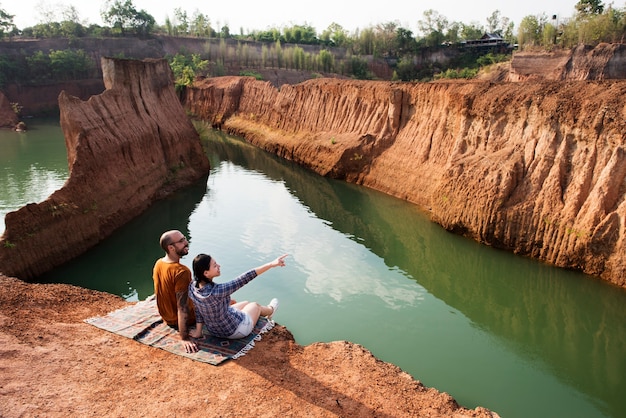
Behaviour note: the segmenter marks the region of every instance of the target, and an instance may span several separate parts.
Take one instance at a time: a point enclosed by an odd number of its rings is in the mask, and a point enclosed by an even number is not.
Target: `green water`
[[[17,132],[6,129],[0,129],[0,214],[4,220],[6,213],[16,210],[28,203],[38,203],[45,199],[54,191],[62,187],[68,175],[67,153],[64,143],[64,137],[57,120],[40,120],[38,121],[27,121],[30,130],[26,132]],[[0,225],[0,234],[4,231],[5,226],[3,221]]]
[[[215,131],[205,148],[213,166],[209,177],[157,204],[83,256],[39,279],[43,282],[66,282],[121,295],[129,300],[143,299],[152,293],[151,269],[155,260],[162,255],[157,240],[163,229],[180,228],[190,239],[190,255],[182,260],[189,266],[194,254],[208,251],[221,264],[223,281],[286,252],[290,254],[285,268],[272,270],[240,290],[235,297],[267,303],[274,296],[281,300],[275,320],[288,327],[300,345],[318,341],[348,340],[361,344],[383,360],[394,363],[426,385],[449,393],[465,407],[485,406],[504,417],[620,417],[626,410],[626,326],[626,291],[578,273],[562,270],[480,245],[442,230],[412,205],[365,188],[323,178]]]

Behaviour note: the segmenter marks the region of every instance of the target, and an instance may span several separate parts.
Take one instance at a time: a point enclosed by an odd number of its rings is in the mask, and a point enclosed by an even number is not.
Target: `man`
[[[184,235],[179,230],[171,230],[163,233],[160,239],[161,248],[165,251],[165,256],[157,260],[154,266],[153,273],[154,286],[158,310],[164,321],[169,325],[177,329],[186,352],[190,353],[198,351],[197,345],[189,339],[189,326],[195,324],[195,314],[192,302],[188,297],[188,287],[191,280],[191,270],[179,262],[182,257],[188,254],[189,248],[189,243]]]

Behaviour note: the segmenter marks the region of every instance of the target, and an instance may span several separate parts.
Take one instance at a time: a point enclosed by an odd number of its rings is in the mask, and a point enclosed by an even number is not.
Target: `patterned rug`
[[[245,338],[234,340],[214,337],[207,333],[206,329],[203,330],[203,338],[195,340],[200,350],[195,353],[186,353],[178,336],[178,332],[163,322],[157,310],[156,299],[153,294],[144,301],[140,301],[135,304],[112,312],[103,317],[94,317],[86,319],[86,323],[111,332],[172,353],[210,364],[217,365],[229,359],[235,359],[245,354],[254,347],[255,341],[261,340],[261,335],[274,327],[274,321],[261,317],[250,335]]]

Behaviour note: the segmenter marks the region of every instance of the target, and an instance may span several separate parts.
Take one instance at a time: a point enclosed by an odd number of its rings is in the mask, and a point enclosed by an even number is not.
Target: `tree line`
[[[569,48],[581,43],[593,45],[602,42],[623,42],[626,31],[626,7],[607,6],[600,0],[580,0],[575,4],[572,17],[541,14],[525,16],[516,28],[513,22],[496,10],[486,17],[486,24],[452,22],[435,10],[426,10],[417,22],[419,31],[417,35],[397,22],[384,22],[350,32],[337,23],[333,23],[319,33],[309,24],[276,27],[265,30],[252,30],[245,34],[242,27],[237,34],[233,33],[229,25],[211,21],[209,16],[197,10],[191,14],[180,8],[175,8],[162,25],[158,25],[152,15],[145,10],[136,8],[132,0],[105,0],[100,17],[107,26],[83,25],[75,6],[43,6],[39,12],[42,16],[41,22],[31,27],[20,29],[13,24],[13,16],[0,8],[0,38],[13,37],[44,38],[48,37],[121,36],[148,36],[154,34],[216,38],[230,38],[263,42],[275,42],[317,45],[346,48],[356,55],[390,55],[399,56],[409,53],[416,53],[420,48],[437,47],[479,38],[486,33],[498,34],[511,44],[518,44],[521,49],[527,46],[562,47]]]
[[[107,26],[83,25],[75,6],[43,8],[39,11],[43,17],[41,22],[31,27],[19,29],[13,24],[13,17],[0,8],[0,38],[50,38],[113,37],[166,35],[228,40],[228,44],[220,42],[219,52],[200,57],[182,53],[168,59],[175,69],[182,68],[180,74],[175,70],[178,81],[191,80],[190,70],[207,72],[211,75],[221,75],[228,64],[235,62],[242,67],[272,67],[311,71],[335,72],[357,78],[366,79],[374,77],[368,65],[372,58],[385,60],[393,69],[393,80],[426,80],[439,77],[470,78],[476,74],[479,67],[510,58],[511,49],[571,47],[581,43],[593,45],[602,42],[623,42],[626,31],[626,9],[603,5],[602,0],[580,0],[576,3],[574,17],[565,19],[557,16],[531,15],[524,17],[516,29],[512,21],[496,10],[486,18],[486,24],[453,22],[434,10],[426,10],[418,22],[419,36],[395,22],[380,23],[351,33],[335,22],[319,34],[311,25],[294,25],[246,33],[233,34],[228,25],[213,24],[209,16],[196,10],[191,16],[180,8],[174,9],[172,17],[167,17],[163,25],[157,25],[153,16],[144,10],[138,10],[131,0],[106,0],[100,16]],[[31,57],[23,57],[22,62],[13,62],[0,56],[0,84],[13,81],[32,82],[61,78],[87,76],[97,68],[81,50],[39,52]],[[482,37],[485,33],[500,36],[509,50],[463,49],[464,42]],[[459,50],[447,63],[425,63],[417,58],[429,51],[452,48]],[[306,45],[319,46],[318,52],[309,52],[302,49]],[[262,44],[262,48],[249,48],[251,41]],[[340,58],[333,52],[343,50]]]

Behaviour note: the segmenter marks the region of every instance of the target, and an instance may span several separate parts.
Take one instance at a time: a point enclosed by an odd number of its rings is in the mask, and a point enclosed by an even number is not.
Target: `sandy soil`
[[[252,351],[242,358],[217,366],[196,362],[107,332],[82,322],[88,317],[105,314],[129,303],[113,295],[68,285],[29,284],[17,279],[0,276],[0,417],[48,417],[93,416],[101,417],[180,416],[238,417],[245,415],[260,417],[294,416],[303,417],[494,417],[498,415],[483,408],[471,410],[460,407],[449,395],[424,386],[395,366],[378,360],[361,346],[347,342],[319,343],[304,347],[296,344],[288,330],[279,325],[265,335]]]

